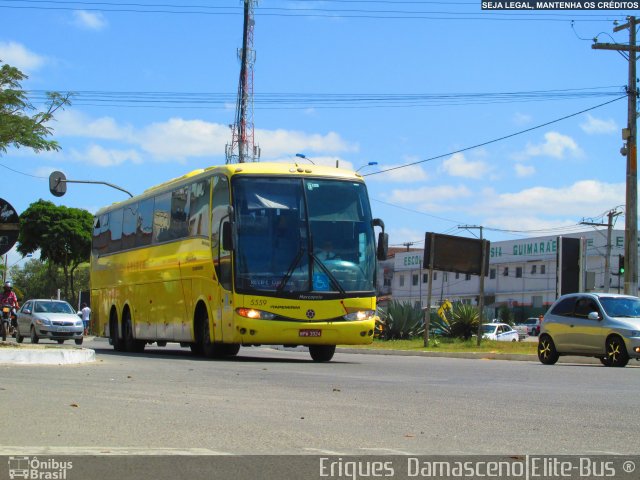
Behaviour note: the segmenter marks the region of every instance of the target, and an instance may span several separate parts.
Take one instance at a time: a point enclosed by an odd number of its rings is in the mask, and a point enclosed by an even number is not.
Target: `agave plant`
[[[388,305],[380,310],[380,322],[377,329],[380,337],[385,340],[406,339],[417,337],[423,334],[424,330],[423,314],[421,309],[409,303],[392,300]]]
[[[432,315],[430,322],[430,334],[435,335],[449,337],[453,336],[452,331],[451,323],[445,314],[444,318],[438,315]]]
[[[472,305],[456,302],[453,307],[451,325],[451,329],[453,336],[468,340],[473,334],[477,332],[479,320],[480,317],[478,308]]]

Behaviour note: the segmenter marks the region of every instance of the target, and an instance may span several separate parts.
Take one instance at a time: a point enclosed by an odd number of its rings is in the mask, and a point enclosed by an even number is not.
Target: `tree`
[[[20,216],[20,230],[18,241],[17,251],[24,255],[40,250],[40,258],[49,263],[50,268],[60,267],[63,272],[65,298],[75,298],[74,274],[79,265],[89,260],[91,248],[93,217],[88,211],[81,209],[57,206],[51,202],[40,199],[29,206]]]
[[[53,118],[53,114],[59,109],[70,104],[71,93],[63,94],[56,92],[47,92],[47,103],[44,111],[39,111],[33,115],[26,114],[37,109],[28,101],[26,92],[21,89],[21,82],[29,78],[18,69],[4,63],[0,68],[0,153],[4,153],[11,146],[16,148],[25,147],[33,149],[35,152],[57,150],[61,149],[56,141],[45,139],[53,132],[47,125]]]
[[[61,269],[51,265],[38,259],[30,259],[22,265],[15,265],[10,268],[9,275],[13,283],[14,289],[21,303],[28,299],[35,298],[55,298],[59,287],[64,281],[64,277]],[[74,277],[74,284],[79,291],[89,289],[89,279],[88,264],[83,264],[76,271]],[[76,297],[64,298],[76,307],[78,302]]]
[[[507,305],[501,305],[500,307],[498,316],[502,322],[511,325],[513,324],[513,316],[512,312],[508,307]]]

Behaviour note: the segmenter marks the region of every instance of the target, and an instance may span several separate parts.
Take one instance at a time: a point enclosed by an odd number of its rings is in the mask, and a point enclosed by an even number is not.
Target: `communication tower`
[[[253,87],[255,55],[253,48],[253,30],[255,25],[253,8],[258,0],[243,0],[244,6],[243,38],[242,49],[237,52],[241,63],[235,117],[235,122],[230,125],[232,132],[232,142],[225,147],[226,163],[242,163],[259,161],[260,149],[254,142],[253,97]]]

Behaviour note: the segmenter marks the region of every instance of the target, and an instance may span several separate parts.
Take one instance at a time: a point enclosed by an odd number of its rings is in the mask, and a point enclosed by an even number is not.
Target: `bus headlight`
[[[344,319],[348,321],[359,321],[368,320],[375,316],[375,310],[361,310],[359,311],[350,313],[343,316]]]
[[[255,309],[245,308],[237,308],[236,313],[240,316],[247,318],[254,319],[261,319],[270,320],[274,319],[278,316],[270,312],[263,311]]]

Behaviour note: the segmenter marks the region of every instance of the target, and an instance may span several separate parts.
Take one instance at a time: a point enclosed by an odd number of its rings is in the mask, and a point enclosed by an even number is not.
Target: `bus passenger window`
[[[138,211],[137,204],[124,206],[123,215],[122,243],[121,246],[122,250],[130,249],[135,247],[135,239],[138,216],[137,209]]]
[[[170,240],[182,238],[188,235],[188,231],[187,222],[189,210],[189,199],[188,188],[186,186],[172,192],[171,201],[171,208],[170,223],[167,237],[167,240]]]
[[[139,202],[138,215],[136,234],[136,246],[146,246],[151,244],[153,223],[154,202],[154,198],[150,198]]]
[[[171,194],[169,191],[168,193],[162,194],[155,197],[155,203],[153,217],[153,243],[160,243],[169,240],[170,215],[171,203]]]
[[[118,252],[121,248],[121,243],[123,223],[123,210],[119,209],[114,211],[110,212],[110,234],[108,250],[111,253]]]

